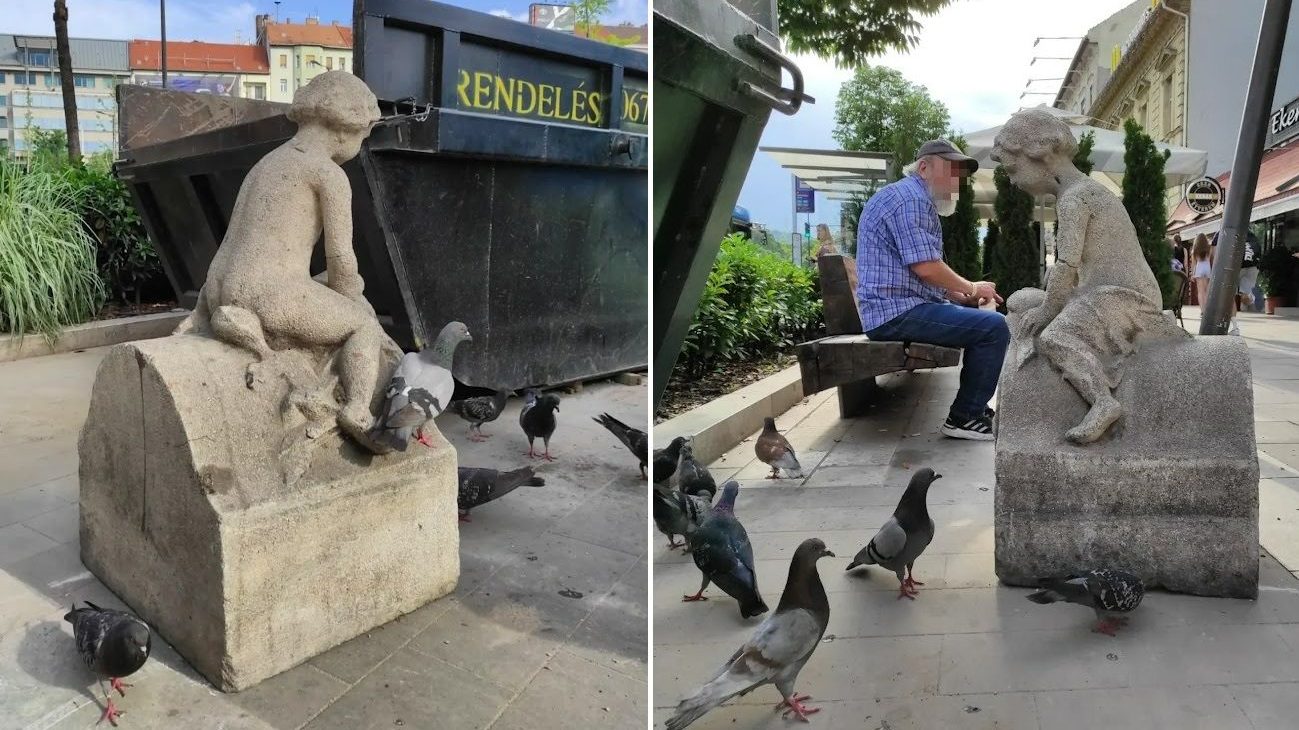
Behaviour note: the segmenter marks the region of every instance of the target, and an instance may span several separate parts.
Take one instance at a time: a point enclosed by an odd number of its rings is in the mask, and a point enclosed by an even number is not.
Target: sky
[[[947,105],[954,130],[970,133],[1002,124],[1020,107],[1052,102],[1060,81],[1034,81],[1029,90],[1050,91],[1051,95],[1019,97],[1029,79],[1060,78],[1068,68],[1069,60],[1039,60],[1030,65],[1034,56],[1072,58],[1085,32],[1133,0],[958,0],[937,15],[925,20],[918,46],[906,53],[891,53],[872,60],[874,64],[898,69],[908,81],[925,86],[933,97]],[[760,146],[838,149],[832,137],[835,101],[840,85],[851,77],[851,72],[814,56],[795,55],[806,81],[806,91],[817,103],[804,106],[794,117],[772,112]],[[739,198],[739,204],[749,209],[753,221],[787,232],[793,223],[792,178],[767,153],[757,152]],[[810,224],[824,223],[839,228],[839,205],[818,193]],[[1035,37],[1068,37],[1072,40],[1043,40],[1034,48]],[[799,232],[808,216],[798,217]]]
[[[168,39],[216,42],[251,42],[254,38],[254,16],[261,13],[276,15],[276,5],[269,0],[245,1],[217,0],[168,0],[166,4]],[[79,37],[117,39],[160,38],[159,0],[68,0],[70,36]],[[0,32],[20,34],[53,35],[52,0],[4,0],[5,13]],[[350,26],[352,15],[352,0],[283,0],[278,8],[279,18],[301,22],[307,15],[317,15],[323,24],[335,20]],[[464,7],[526,22],[530,0],[446,0],[446,4]],[[639,25],[647,23],[648,13],[646,0],[611,0],[609,10],[601,21],[610,25],[626,21]]]

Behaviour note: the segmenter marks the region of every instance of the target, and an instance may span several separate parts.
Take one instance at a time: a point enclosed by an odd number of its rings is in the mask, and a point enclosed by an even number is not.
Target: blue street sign
[[[795,182],[796,213],[814,213],[814,189],[807,185],[801,180],[796,177]]]

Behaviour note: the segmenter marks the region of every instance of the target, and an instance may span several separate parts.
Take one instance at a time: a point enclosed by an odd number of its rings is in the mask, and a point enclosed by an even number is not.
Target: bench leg
[[[840,413],[840,418],[852,418],[866,415],[870,405],[876,401],[882,389],[878,386],[874,378],[837,387]]]

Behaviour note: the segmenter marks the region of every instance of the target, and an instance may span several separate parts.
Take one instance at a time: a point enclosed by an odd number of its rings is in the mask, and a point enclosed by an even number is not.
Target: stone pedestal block
[[[1209,596],[1256,597],[1258,574],[1258,464],[1254,432],[1250,357],[1240,338],[1223,336],[1143,343],[1126,363],[1123,379],[1114,392],[1125,414],[1101,441],[1081,447],[1068,443],[1063,434],[1086,414],[1086,404],[1041,355],[1014,372],[1010,356],[1000,382],[996,449],[995,562],[998,578],[1009,585],[1034,586],[1038,576],[1089,568],[1117,568],[1137,574],[1151,587]]]
[[[452,591],[459,577],[455,451],[431,423],[426,431],[436,448],[414,444],[407,452],[373,457],[329,430],[306,442],[311,455],[301,476],[286,480],[280,465],[286,445],[294,442],[287,380],[271,378],[251,389],[245,381],[246,352],[204,337],[175,336],[116,346],[100,366],[80,444],[80,536],[83,562],[217,687],[229,692],[243,689]],[[299,428],[295,449],[303,449]]]

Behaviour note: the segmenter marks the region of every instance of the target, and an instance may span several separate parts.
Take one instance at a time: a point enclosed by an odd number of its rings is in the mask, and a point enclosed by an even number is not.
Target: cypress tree
[[[1164,308],[1170,308],[1176,299],[1176,283],[1171,274],[1170,253],[1165,238],[1167,219],[1165,200],[1166,181],[1163,168],[1170,152],[1159,153],[1151,138],[1134,119],[1125,121],[1125,171],[1122,188],[1123,203],[1133,224],[1144,255],[1160,286]]]
[[[1040,286],[1039,242],[1034,238],[1033,213],[1033,199],[1031,195],[1013,185],[1003,167],[998,165],[994,174],[997,191],[995,206],[996,216],[1000,228],[995,257],[991,267],[994,281],[997,285],[999,293],[1008,298],[1012,294],[1022,288]]]
[[[987,227],[987,231],[983,241],[982,262],[982,273],[979,279],[994,281],[992,267],[997,255],[997,246],[999,235],[999,226],[995,220],[990,220]]]
[[[978,231],[978,218],[974,204],[974,196],[972,183],[968,177],[961,178],[956,208],[953,215],[940,219],[943,235],[944,259],[953,270],[968,279],[975,280],[981,279]]]

